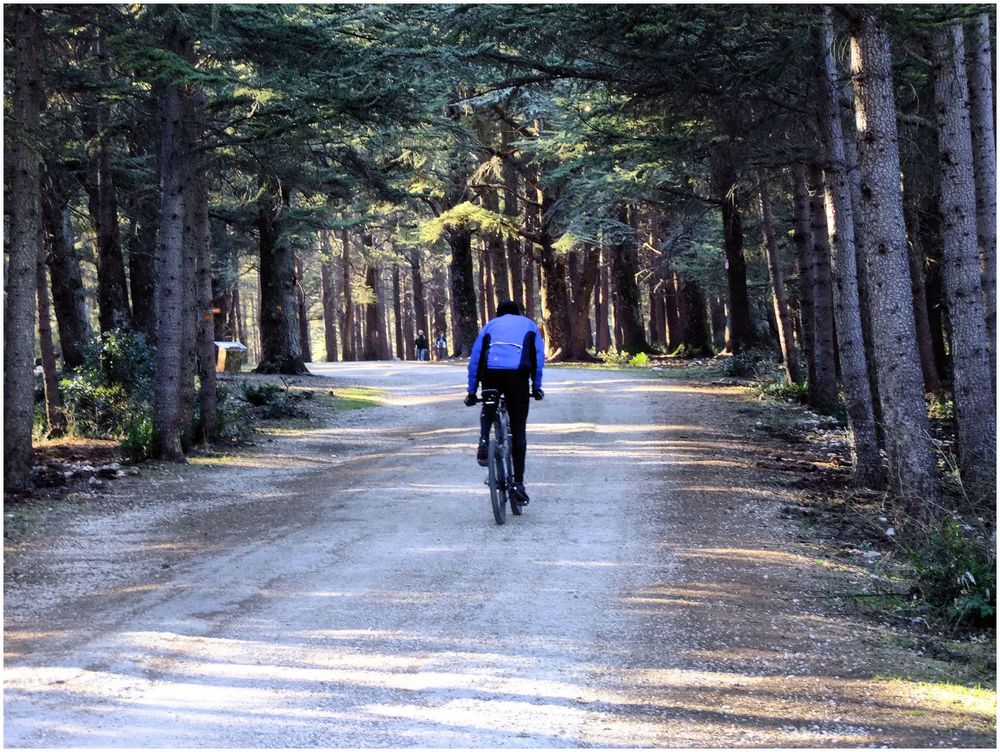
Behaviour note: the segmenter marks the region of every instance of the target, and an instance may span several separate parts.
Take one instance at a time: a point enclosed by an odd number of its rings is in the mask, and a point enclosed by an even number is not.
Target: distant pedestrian
[[[443,333],[444,332],[438,332],[435,342],[437,353],[437,360],[445,360],[447,357],[447,341]]]
[[[415,340],[414,345],[417,355],[418,361],[426,361],[428,357],[429,344],[423,330],[418,330],[417,336]]]

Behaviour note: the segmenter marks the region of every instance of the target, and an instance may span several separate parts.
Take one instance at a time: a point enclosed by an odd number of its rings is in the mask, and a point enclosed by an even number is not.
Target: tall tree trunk
[[[296,302],[300,349],[303,361],[312,362],[310,323],[308,313],[308,306],[303,286],[304,278],[304,271],[303,262],[299,254],[295,254],[296,283]]]
[[[851,66],[854,85],[861,174],[861,211],[864,228],[863,251],[870,283],[870,312],[879,391],[893,491],[916,512],[924,512],[940,498],[917,352],[899,179],[900,171],[889,39],[874,8],[856,6],[851,9]]]
[[[197,331],[197,354],[199,385],[199,407],[201,422],[201,440],[205,443],[214,442],[218,437],[218,422],[217,409],[218,399],[216,370],[217,356],[214,335],[214,323],[212,289],[212,260],[210,243],[211,233],[208,212],[208,193],[204,176],[199,174],[193,182],[194,216],[192,220],[196,242],[195,288],[192,292],[196,295]]]
[[[728,300],[728,329],[726,349],[735,354],[755,347],[758,341],[751,314],[746,276],[746,263],[744,253],[744,239],[738,195],[738,182],[731,143],[718,146],[711,162],[713,177],[718,197],[721,202]]]
[[[599,269],[600,251],[599,247],[588,247],[584,253],[582,265],[572,287],[572,298],[573,304],[569,312],[572,317],[571,330],[572,335],[567,359],[581,361],[596,362],[598,359],[590,355],[587,350],[590,345],[590,337],[591,333],[589,312],[590,308],[589,301],[597,281]]]
[[[816,408],[831,415],[838,409],[837,368],[835,345],[834,307],[829,237],[824,202],[825,191],[823,177],[817,166],[813,164],[809,168],[807,176],[810,196],[810,213],[812,245],[814,344],[816,363]]]
[[[357,360],[357,351],[353,335],[354,331],[354,308],[352,292],[352,281],[350,255],[350,238],[347,228],[342,228],[341,233],[343,284],[344,314],[341,332],[343,343],[343,358],[344,362]]]
[[[158,328],[153,403],[153,456],[159,459],[177,462],[184,462],[181,434],[188,417],[182,410],[182,363],[185,353],[185,321],[184,252],[185,198],[188,188],[186,163],[188,152],[185,136],[183,91],[180,83],[170,82],[163,89],[161,142],[161,203],[156,273],[158,282],[156,292]],[[167,31],[167,50],[182,56],[189,47],[190,42],[177,20],[173,18]]]
[[[915,186],[915,181],[909,173],[904,173],[903,179],[904,191],[904,217],[906,217],[908,241],[907,245],[915,326],[919,356],[925,391],[939,395],[943,389],[936,363],[931,328],[925,279],[925,257],[920,202]]]
[[[673,353],[680,345],[680,339],[681,325],[679,317],[679,292],[678,278],[675,272],[670,271],[665,280],[664,301],[667,332],[667,353]]]
[[[536,255],[533,241],[525,239],[522,256],[524,273],[523,272],[524,292],[524,316],[536,320],[535,293],[535,269],[534,260]],[[524,215],[524,227],[527,233],[532,234],[536,231],[538,224],[538,207],[529,202],[525,202]]]
[[[612,247],[611,270],[612,295],[615,305],[616,321],[620,321],[622,338],[619,348],[632,354],[653,352],[646,338],[641,313],[641,299],[637,281],[638,267],[636,240],[634,235],[630,237],[624,237]],[[620,203],[618,210],[619,220],[623,225],[629,225],[635,210]]]
[[[261,357],[256,373],[274,373],[296,375],[307,372],[301,353],[296,312],[296,279],[293,249],[282,235],[281,224],[289,209],[290,197],[288,187],[278,187],[269,177],[258,201],[256,222],[259,235],[260,322],[261,336]]]
[[[429,331],[425,300],[425,289],[420,262],[420,252],[416,249],[411,249],[408,255],[413,287],[413,295],[414,321],[408,321],[407,326],[411,333],[416,330]],[[435,310],[435,328],[440,327],[444,332],[444,324],[439,320],[438,310]],[[444,311],[444,306],[442,305],[439,311],[443,319]],[[412,347],[407,352],[412,352]]]
[[[979,247],[983,265],[982,284],[988,348],[990,353],[992,377],[996,377],[995,349],[996,327],[996,156],[994,118],[993,68],[990,37],[991,21],[988,13],[980,13],[972,25],[970,41],[969,70],[970,113],[974,164],[977,224]]]
[[[452,306],[453,334],[452,346],[455,357],[468,357],[478,334],[476,303],[476,295],[473,271],[472,232],[466,228],[456,228],[448,232],[448,241],[452,256],[450,267]]]
[[[335,363],[338,359],[338,346],[336,325],[339,314],[338,309],[336,284],[337,274],[328,230],[320,230],[321,250],[321,280],[324,327],[325,361]]]
[[[84,361],[84,348],[91,335],[90,326],[79,259],[75,253],[68,196],[58,187],[58,176],[50,172],[48,181],[44,182],[42,194],[42,217],[48,244],[47,261],[51,278],[52,298],[59,334],[60,346],[65,367],[71,369],[79,367]]]
[[[943,274],[950,318],[955,412],[962,483],[984,498],[993,499],[995,490],[996,430],[996,413],[982,297],[981,277],[976,240],[976,210],[971,131],[969,118],[963,28],[956,24],[933,32],[935,76],[934,87],[937,116],[943,251]]]
[[[380,359],[387,360],[392,358],[390,327],[390,318],[386,292],[387,282],[384,270],[380,264],[376,270],[377,291],[376,300],[376,308],[378,316],[378,324],[379,328],[378,337],[380,352]]]
[[[818,403],[817,388],[817,366],[815,340],[814,279],[812,226],[808,191],[806,187],[804,165],[797,164],[792,166],[793,188],[793,207],[794,225],[793,242],[795,247],[799,281],[798,287],[799,309],[801,321],[801,338],[806,364],[809,403],[814,405]]]
[[[602,244],[600,248],[599,279],[595,291],[595,350],[599,353],[608,351],[611,347],[611,338],[609,320],[609,297],[610,293],[608,268],[609,256],[608,246]]]
[[[824,150],[826,183],[825,208],[832,272],[834,280],[833,291],[838,353],[852,438],[855,482],[860,486],[876,488],[885,486],[885,479],[879,452],[868,372],[869,366],[865,354],[857,281],[856,249],[854,234],[854,219],[840,117],[838,72],[832,54],[833,34],[830,8],[823,9],[823,22],[817,33],[817,48],[819,56],[819,118]]]
[[[495,310],[495,306],[501,301],[511,299],[511,291],[505,253],[505,241],[499,234],[490,232],[485,234],[486,251],[489,258],[488,266],[491,271],[492,293],[491,300],[493,305],[489,310]],[[500,206],[499,197],[496,190],[490,187],[486,189],[483,199],[484,208],[499,214]]]
[[[780,345],[788,383],[799,383],[801,379],[798,362],[798,355],[794,340],[792,328],[792,319],[788,308],[784,282],[784,276],[780,261],[774,226],[768,185],[765,177],[761,175],[759,193],[763,234],[773,298],[773,304],[778,331]]]
[[[567,359],[570,349],[569,334],[569,322],[567,318],[567,304],[570,295],[567,283],[566,256],[557,253],[553,246],[554,242],[550,229],[553,198],[539,188],[537,194],[542,208],[539,229],[540,242],[539,267],[542,281],[539,288],[543,322],[542,329],[548,359],[563,360]]]
[[[489,319],[489,312],[492,308],[488,290],[488,261],[484,248],[480,247],[478,251],[478,283],[479,305],[479,318],[478,323],[481,328]]]
[[[511,235],[506,240],[506,253],[511,285],[511,297],[518,305],[521,310],[525,311],[523,268],[521,241],[515,236]],[[502,172],[504,183],[504,199],[503,214],[514,222],[519,215],[518,208],[518,176],[516,168],[509,159],[504,159],[502,166]],[[504,153],[509,153],[512,148],[511,144],[513,133],[509,127],[503,127],[502,132]]]
[[[403,332],[402,299],[402,294],[399,264],[394,261],[392,271],[393,294],[392,301],[394,317],[394,339],[396,352],[396,356],[400,359],[405,359],[405,354]],[[431,335],[428,331],[428,339],[431,339]]]
[[[132,298],[132,318],[135,329],[143,334],[150,343],[155,344],[156,329],[155,310],[155,260],[157,233],[154,210],[148,216],[143,215],[134,226],[129,243],[129,285]]]
[[[366,266],[365,283],[370,292],[370,302],[364,303],[365,334],[362,355],[362,360],[369,361],[381,359],[381,350],[378,333],[379,329],[379,319],[376,300],[377,296],[376,285],[376,269],[374,264],[369,260]],[[369,246],[369,240],[364,243]]]
[[[404,286],[403,297],[403,305],[401,327],[403,339],[403,345],[400,357],[404,360],[410,360],[414,359],[414,348],[415,334],[412,326],[415,319],[413,308],[412,275],[409,275],[410,284]]]
[[[96,202],[94,215],[97,233],[98,257],[98,294],[100,331],[104,333],[120,328],[131,327],[131,320],[121,242],[117,204],[116,190],[112,175],[110,153],[108,142],[111,118],[110,105],[107,101],[99,101],[96,110],[96,125],[100,142],[97,148],[95,169],[96,175]],[[101,82],[105,85],[110,85],[109,62],[103,30],[97,32],[96,51]]]
[[[51,312],[45,261],[43,252],[38,258],[36,266],[36,273],[38,320],[39,342],[43,371],[44,392],[49,438],[62,436],[66,430],[66,418],[59,390],[57,367],[52,338],[51,321]]]
[[[679,300],[681,312],[682,328],[680,344],[684,358],[710,357],[714,352],[709,324],[707,299],[704,291],[694,278],[685,276],[681,279]]]

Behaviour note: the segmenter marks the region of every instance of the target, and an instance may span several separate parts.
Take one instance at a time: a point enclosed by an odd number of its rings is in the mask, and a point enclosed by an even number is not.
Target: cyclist
[[[524,484],[526,445],[526,424],[529,408],[529,397],[540,400],[545,396],[541,388],[544,362],[544,347],[540,333],[534,321],[521,315],[518,305],[509,299],[499,303],[495,317],[484,326],[473,345],[468,366],[468,394],[464,403],[469,406],[475,405],[477,385],[481,382],[484,389],[497,389],[504,394],[509,416],[515,481],[511,490],[521,504],[527,504],[529,500]],[[481,415],[481,434],[476,458],[481,466],[486,466],[488,455],[488,438],[495,410],[484,405]],[[532,383],[530,391],[528,387],[529,377]]]

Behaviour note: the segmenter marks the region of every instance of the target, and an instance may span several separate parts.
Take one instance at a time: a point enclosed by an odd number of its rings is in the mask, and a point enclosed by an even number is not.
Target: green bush
[[[628,363],[632,357],[631,354],[623,350],[619,350],[612,346],[609,350],[597,353],[597,357],[605,363],[611,365],[624,365]]]
[[[905,557],[915,569],[917,576],[917,589],[923,601],[932,609],[955,625],[984,626],[995,624],[996,592],[995,552],[990,534],[964,525],[956,519],[934,523],[920,544],[905,549]]]
[[[258,430],[258,422],[252,406],[249,401],[245,398],[243,389],[232,393],[225,383],[219,383],[218,388],[217,415],[219,438],[235,443],[244,442]]]
[[[720,367],[721,372],[726,376],[738,378],[763,379],[769,376],[775,371],[777,364],[775,356],[771,351],[763,349],[751,349],[731,356],[724,360]]]
[[[124,330],[117,330],[101,336],[87,345],[83,365],[63,379],[60,385],[70,431],[76,435],[119,438],[125,436],[129,428],[150,415],[155,364],[155,351],[141,334]]]
[[[808,386],[804,383],[790,383],[784,379],[778,380],[765,380],[758,383],[754,389],[758,395],[784,401],[806,404],[808,400]]]
[[[632,357],[628,362],[628,364],[633,367],[648,367],[650,363],[649,357],[645,352],[641,352]]]
[[[121,442],[120,447],[125,458],[134,462],[138,462],[147,459],[152,455],[153,425],[149,415],[139,415],[124,428],[124,436]]]

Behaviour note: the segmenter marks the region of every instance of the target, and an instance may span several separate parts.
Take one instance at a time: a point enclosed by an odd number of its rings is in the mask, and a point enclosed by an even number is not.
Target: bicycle
[[[509,488],[513,481],[513,460],[509,422],[504,395],[497,389],[483,389],[481,401],[485,407],[496,406],[488,446],[488,476],[485,483],[490,489],[492,507],[496,524],[501,526],[506,520],[506,509],[508,502],[515,517],[521,514],[521,505]]]

